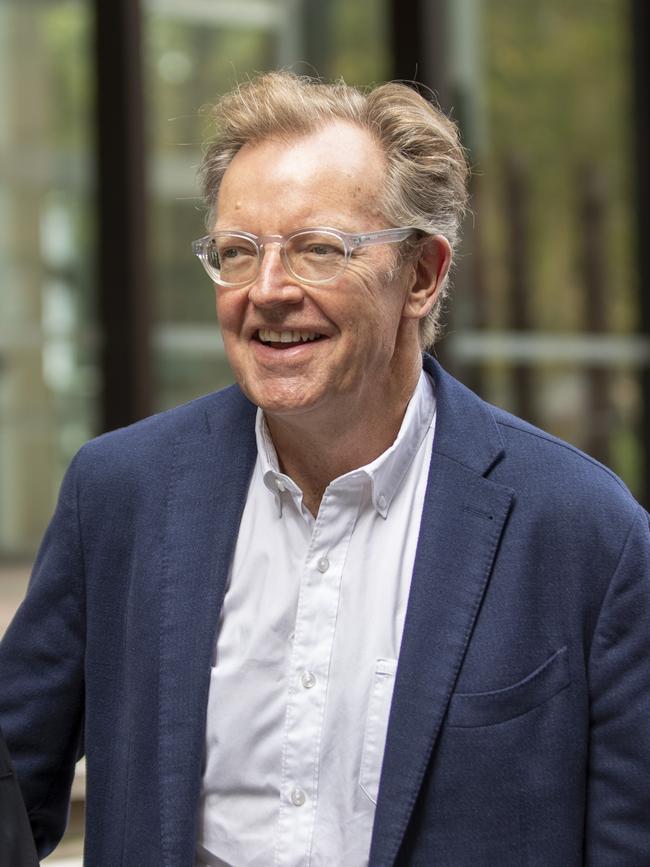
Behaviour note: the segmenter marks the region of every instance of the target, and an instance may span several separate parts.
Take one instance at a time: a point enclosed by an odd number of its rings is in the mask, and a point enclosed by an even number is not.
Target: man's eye
[[[220,261],[230,260],[234,260],[246,257],[255,256],[255,251],[245,246],[237,245],[232,245],[219,249],[218,254]]]
[[[342,251],[335,246],[321,243],[317,244],[311,244],[307,249],[308,253],[318,256],[327,256],[340,255]]]

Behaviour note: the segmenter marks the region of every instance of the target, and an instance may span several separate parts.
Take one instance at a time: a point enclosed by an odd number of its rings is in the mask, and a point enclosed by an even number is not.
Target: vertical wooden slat
[[[97,170],[99,226],[98,236],[99,308],[103,338],[102,361],[103,387],[102,410],[102,428],[107,430],[130,423],[148,414],[151,405],[150,344],[150,307],[146,247],[146,202],[143,79],[141,53],[141,16],[139,0],[95,0]]]
[[[392,77],[398,80],[415,81],[425,85],[434,91],[443,110],[450,110],[450,100],[447,57],[448,34],[447,0],[392,0],[390,21],[392,38],[393,72]]]
[[[319,75],[326,79],[337,76],[336,70],[331,68],[332,52],[332,6],[319,0],[303,0],[301,8],[300,25],[303,57],[309,62],[308,73]]]

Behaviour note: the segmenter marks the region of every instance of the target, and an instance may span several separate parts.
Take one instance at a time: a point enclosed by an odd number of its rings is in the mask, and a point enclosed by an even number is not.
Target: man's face
[[[405,340],[417,352],[417,321],[403,319],[403,309],[408,290],[405,274],[413,269],[396,269],[396,245],[367,246],[354,253],[345,271],[333,281],[319,286],[303,285],[285,271],[277,244],[268,244],[256,281],[242,288],[216,287],[217,311],[229,362],[243,391],[272,418],[308,413],[323,421],[341,420],[341,412],[371,413],[390,394],[389,381],[403,374]],[[379,195],[384,182],[384,158],[377,145],[364,130],[346,123],[335,123],[315,133],[289,141],[269,140],[242,148],[227,169],[219,192],[216,229],[241,230],[259,235],[282,235],[306,227],[322,226],[357,233],[389,227],[379,210]],[[288,343],[277,343],[277,334],[291,332],[294,340]],[[305,337],[316,334],[318,339],[295,341],[296,332]]]

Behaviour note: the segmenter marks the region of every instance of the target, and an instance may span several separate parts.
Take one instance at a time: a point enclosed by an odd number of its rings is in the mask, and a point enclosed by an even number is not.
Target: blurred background
[[[642,0],[187,0],[0,0],[0,634],[24,592],[29,566],[54,504],[62,475],[75,450],[90,437],[230,383],[214,311],[211,286],[189,247],[204,231],[204,217],[195,177],[203,140],[210,135],[209,103],[252,73],[281,66],[364,85],[392,78],[415,80],[434,89],[441,104],[460,124],[473,169],[472,206],[438,355],[448,368],[483,396],[581,447],[616,470],[642,502],[650,502],[650,466],[646,455],[650,423],[650,277],[647,205],[650,195],[648,162],[648,5]],[[84,783],[79,777],[69,839],[57,857],[78,859]]]

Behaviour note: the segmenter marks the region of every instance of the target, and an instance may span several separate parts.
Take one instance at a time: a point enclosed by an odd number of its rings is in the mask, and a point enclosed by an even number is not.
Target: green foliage
[[[391,60],[388,43],[388,25],[389,5],[387,0],[333,0],[330,5],[333,24],[329,66],[326,72],[331,77],[342,77],[349,85],[364,85],[381,81],[390,77]]]
[[[613,331],[632,331],[636,321],[636,276],[633,265],[633,213],[630,197],[631,184],[630,95],[627,5],[620,0],[549,0],[522,3],[517,0],[492,0],[484,5],[486,90],[490,148],[480,161],[491,220],[485,224],[488,246],[506,256],[503,222],[497,215],[503,210],[504,160],[515,155],[526,166],[529,188],[529,227],[535,325],[541,329],[572,330],[580,327],[588,300],[585,296],[578,267],[582,228],[578,214],[582,179],[586,169],[596,170],[605,189],[607,248],[604,255],[609,289],[607,315]],[[496,271],[500,282],[504,272]]]
[[[39,40],[43,49],[44,78],[40,84],[46,86],[49,94],[51,131],[50,142],[58,148],[67,147],[85,147],[92,136],[94,101],[94,64],[92,56],[92,21],[88,5],[77,0],[40,5],[37,17],[32,14],[34,25],[39,32]],[[29,10],[29,4],[25,4],[25,11]]]

